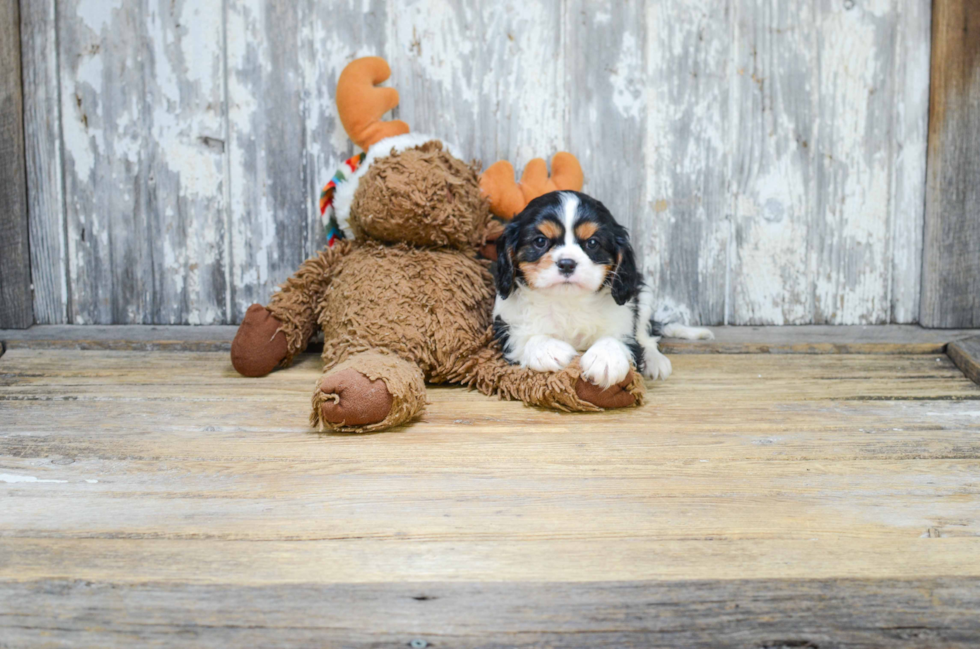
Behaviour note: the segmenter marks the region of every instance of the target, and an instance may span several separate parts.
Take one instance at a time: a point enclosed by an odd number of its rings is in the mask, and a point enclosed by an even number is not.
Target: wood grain
[[[855,3],[787,3],[748,2],[738,3],[735,42],[738,59],[736,155],[733,172],[735,219],[734,258],[731,265],[732,324],[807,323],[873,323],[913,321],[916,258],[915,235],[922,211],[905,209],[922,193],[922,115],[926,105],[910,76],[923,77],[926,58],[921,48],[895,45],[923,35],[910,27],[897,3],[873,7]],[[917,2],[911,13],[921,18],[930,3]],[[893,269],[893,254],[901,255],[901,271]],[[911,150],[906,162],[900,151],[906,144]]]
[[[949,342],[978,335],[978,330],[924,329],[915,325],[851,326],[812,325],[793,327],[713,327],[715,339],[710,341],[689,341],[667,338],[659,342],[664,353],[715,353],[736,354],[759,353],[792,354],[943,354]],[[227,351],[237,330],[235,326],[208,326],[204,327],[118,325],[114,326],[37,326],[23,330],[0,330],[0,339],[13,348],[32,349],[103,349],[123,351]],[[314,340],[307,351],[313,353],[321,351],[321,345]]]
[[[136,323],[207,324],[224,321],[225,280],[224,259],[223,23],[221,7],[147,0],[117,8],[80,1],[59,6],[59,51],[65,175],[72,322],[83,324]]]
[[[1,0],[0,5],[0,328],[27,328],[34,322],[26,197],[27,191],[24,144],[19,11],[17,0]]]
[[[977,326],[980,322],[980,186],[980,98],[980,3],[976,0],[938,0],[933,4],[932,73],[929,116],[928,171],[924,240],[920,321],[928,326],[945,327]]]
[[[924,220],[923,206],[926,178],[926,148],[928,136],[929,76],[932,3],[927,1],[903,2],[896,16],[896,30],[894,40],[894,73],[893,132],[890,145],[893,158],[891,173],[891,204],[888,217],[890,222],[891,294],[891,321],[900,323],[917,322],[920,306],[922,243]]]
[[[688,581],[682,589],[669,582],[605,582],[581,584],[531,583],[524,584],[427,582],[415,584],[293,584],[278,586],[229,587],[224,585],[164,583],[126,585],[54,580],[0,585],[0,603],[11,623],[4,636],[15,646],[48,643],[81,644],[106,647],[181,642],[207,647],[246,646],[306,647],[312,646],[418,646],[487,647],[599,647],[869,647],[970,646],[979,632],[975,611],[980,604],[976,580],[967,578],[899,580],[768,580]]]
[[[252,302],[267,302],[273,288],[291,274],[307,256],[307,239],[317,233],[309,231],[307,172],[304,153],[304,92],[301,65],[303,16],[297,3],[273,3],[260,0],[230,0],[227,10],[228,138],[231,291],[229,322],[238,322]]]
[[[321,189],[345,160],[354,155],[355,151],[336,115],[335,90],[338,77],[348,63],[361,56],[383,55],[386,36],[387,6],[384,0],[345,0],[347,1],[299,3],[302,13],[300,31],[300,58],[303,88],[304,152],[306,220],[307,228],[305,256],[313,256],[325,243],[319,208],[319,197]],[[296,269],[282,268],[286,275],[273,279],[280,282]],[[289,219],[294,220],[297,216],[290,214]]]
[[[980,384],[980,335],[952,342],[948,348],[948,354],[952,361],[963,371],[965,375],[976,383]]]
[[[471,0],[379,0],[281,5],[263,0],[232,0],[223,8],[146,0],[116,8],[83,0],[59,4],[55,24],[53,0],[25,0],[24,65],[31,220],[38,320],[47,322],[235,324],[251,301],[266,302],[273,289],[324,242],[316,208],[320,188],[353,150],[334,115],[333,88],[342,66],[359,55],[384,55],[403,101],[395,112],[417,131],[445,138],[485,165],[507,158],[519,169],[530,159],[567,148],[581,157],[589,190],[631,228],[647,281],[656,288],[666,309],[694,324],[913,323],[919,315],[929,50],[929,3],[741,0],[634,3],[545,0],[480,4]]]
[[[393,67],[391,85],[401,92],[400,118],[408,122],[413,131],[430,134],[457,144],[464,158],[479,160],[486,166],[502,158],[510,161],[519,172],[528,161],[537,157],[547,158],[570,145],[566,122],[570,108],[567,84],[565,5],[560,0],[542,0],[534,2],[479,3],[470,0],[454,1],[421,0],[387,5],[385,52]]]
[[[645,45],[646,31],[644,3],[624,3],[613,0],[603,1],[574,0],[564,4],[565,20],[563,41],[565,66],[564,91],[568,114],[566,147],[581,160],[586,180],[584,191],[599,197],[621,223],[630,229],[637,241],[646,241],[639,228],[648,212],[644,192],[645,177],[643,140],[645,111],[647,107]]]
[[[422,640],[434,646],[592,646],[602,644],[649,646],[922,646],[966,646],[977,633],[975,610],[980,597],[979,418],[980,391],[944,355],[680,355],[670,380],[649,385],[651,399],[642,409],[570,416],[494,400],[455,387],[430,388],[428,412],[416,423],[382,435],[320,435],[309,430],[305,415],[321,360],[304,354],[295,367],[254,381],[236,375],[225,354],[12,349],[0,358],[0,635],[14,645],[40,642],[113,646],[189,639],[196,644],[361,645]]]
[[[55,0],[21,0],[21,37],[24,65],[23,70],[25,141],[29,196],[30,247],[34,301],[35,321],[40,324],[62,324],[70,322],[70,285],[68,281],[65,209],[62,170],[63,159],[59,91],[58,39]]]
[[[812,36],[816,45],[817,72],[813,76],[812,111],[819,121],[806,146],[800,143],[801,150],[810,160],[813,177],[813,213],[807,234],[813,322],[837,324],[845,322],[876,324],[890,322],[892,306],[889,299],[892,268],[889,261],[892,218],[901,219],[891,193],[895,165],[900,152],[894,150],[895,112],[904,95],[896,86],[896,67],[908,57],[905,50],[896,49],[897,21],[904,5],[898,1],[881,7],[825,0],[816,4],[816,28]],[[899,226],[904,231],[921,228],[921,221],[913,218]],[[907,267],[915,267],[919,260],[914,252],[903,260]],[[913,12],[929,3],[911,2]],[[921,159],[924,151],[911,150],[911,157]]]
[[[644,138],[645,201],[633,223],[635,244],[641,254],[648,283],[655,288],[660,302],[670,312],[689,321],[718,324],[726,322],[731,242],[730,178],[732,158],[740,146],[748,146],[749,142],[733,142],[732,129],[736,117],[731,99],[734,88],[732,56],[732,22],[735,16],[733,3],[679,1],[648,4],[646,15],[646,120]]]
[[[735,3],[734,33],[735,79],[732,90],[738,113],[734,117],[734,157],[730,174],[734,207],[734,247],[730,267],[730,299],[728,324],[799,324],[812,322],[815,310],[813,299],[814,278],[808,270],[807,241],[810,223],[821,215],[817,209],[817,184],[811,147],[815,143],[816,125],[820,117],[814,104],[816,86],[811,58],[817,45],[818,20],[809,1],[773,2],[766,0],[740,0]],[[800,19],[809,13],[814,18]]]

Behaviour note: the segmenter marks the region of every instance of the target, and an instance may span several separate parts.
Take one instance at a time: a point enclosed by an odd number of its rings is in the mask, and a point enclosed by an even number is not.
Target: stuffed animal
[[[476,164],[466,164],[440,139],[410,133],[406,123],[379,119],[399,103],[396,89],[374,87],[391,75],[386,61],[372,56],[351,62],[340,75],[336,94],[339,116],[347,134],[367,153],[348,162],[348,174],[330,190],[338,227],[354,237],[338,240],[307,261],[275,292],[267,306],[251,305],[232,344],[231,357],[235,369],[244,376],[263,376],[304,350],[317,327],[324,333],[324,373],[313,390],[311,424],[317,428],[357,433],[380,430],[412,420],[426,405],[426,383],[453,382],[528,404],[570,411],[590,411],[640,404],[643,394],[643,382],[635,370],[622,384],[603,390],[583,379],[577,360],[560,373],[542,373],[506,363],[494,340],[491,324],[494,290],[488,262],[476,256],[491,218],[490,201],[481,192]],[[512,174],[509,183],[497,176],[484,187],[491,192],[508,188],[504,215],[513,216],[514,206],[538,189],[514,197]],[[562,156],[551,181],[567,184],[570,161]],[[547,174],[540,178],[543,161],[530,171],[535,183],[547,185]]]

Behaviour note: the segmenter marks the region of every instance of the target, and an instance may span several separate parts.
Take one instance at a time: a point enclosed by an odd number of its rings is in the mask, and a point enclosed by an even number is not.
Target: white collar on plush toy
[[[453,156],[462,159],[455,146],[435,137],[422,134],[409,133],[383,139],[371,146],[368,150],[365,158],[355,172],[345,181],[337,185],[333,199],[334,214],[340,228],[347,237],[351,235],[349,227],[349,215],[352,202],[360,179],[375,160],[388,156],[393,152],[398,152],[417,147],[434,140],[442,142],[444,146]]]

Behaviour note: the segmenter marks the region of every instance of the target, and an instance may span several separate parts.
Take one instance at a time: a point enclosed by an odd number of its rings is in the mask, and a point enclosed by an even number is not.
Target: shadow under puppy
[[[623,381],[633,365],[646,377],[666,379],[671,373],[671,361],[656,348],[660,336],[694,339],[713,339],[710,330],[656,321],[653,292],[641,281],[627,232],[600,201],[579,192],[557,191],[533,199],[507,227],[498,243],[498,258],[494,271],[497,294],[493,311],[494,332],[509,362],[543,372],[559,372],[581,353],[582,376],[603,389]]]

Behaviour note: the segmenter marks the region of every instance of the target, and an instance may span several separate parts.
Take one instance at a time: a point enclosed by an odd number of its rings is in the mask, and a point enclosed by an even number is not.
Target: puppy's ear
[[[516,269],[514,260],[520,232],[520,227],[516,218],[506,226],[503,234],[497,239],[497,259],[493,267],[496,290],[503,300],[508,298],[514,288]]]
[[[640,290],[641,282],[635,259],[634,253],[629,241],[628,234],[624,231],[617,234],[615,238],[617,249],[617,263],[615,267],[611,288],[612,295],[617,305],[622,305],[636,297]]]

